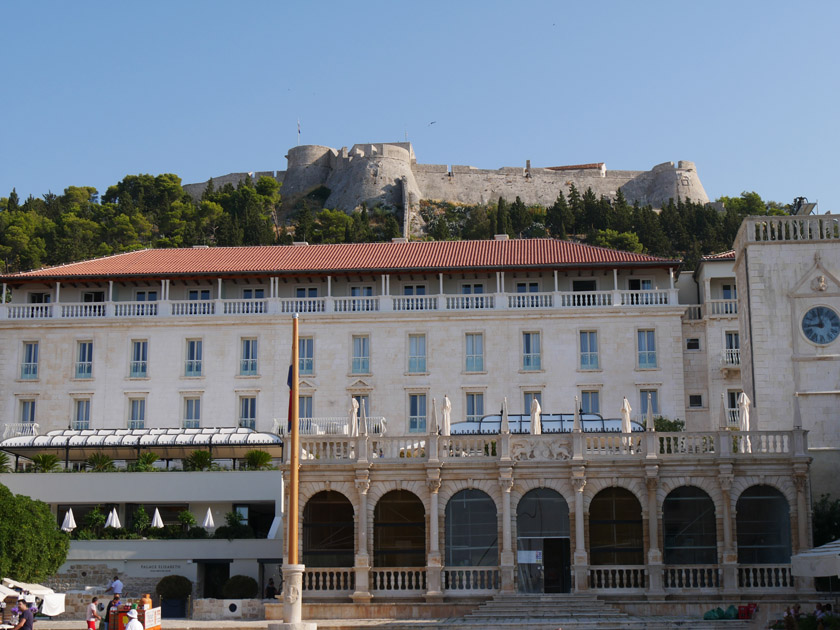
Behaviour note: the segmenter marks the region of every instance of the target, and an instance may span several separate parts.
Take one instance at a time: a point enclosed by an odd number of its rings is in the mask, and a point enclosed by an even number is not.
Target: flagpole
[[[288,545],[287,564],[298,565],[298,541],[299,537],[298,518],[299,484],[299,454],[300,450],[298,380],[299,376],[298,355],[298,315],[295,313],[293,320],[292,345],[292,382],[290,394],[291,398],[291,416],[290,473],[288,529]]]

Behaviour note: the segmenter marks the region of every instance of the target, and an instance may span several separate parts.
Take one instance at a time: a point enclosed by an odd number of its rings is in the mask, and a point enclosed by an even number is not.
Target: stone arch
[[[751,485],[739,494],[736,506],[745,501],[742,511],[735,517],[735,538],[738,555],[738,562],[742,564],[788,564],[793,550],[793,535],[791,503],[781,490],[768,483]]]
[[[724,506],[723,495],[719,484],[715,479],[708,477],[670,477],[666,478],[661,478],[657,492],[657,503],[661,515],[663,502],[669,494],[678,488],[683,487],[692,486],[704,491],[711,499],[715,506],[716,514],[722,515]]]
[[[479,488],[466,487],[453,494],[447,499],[444,510],[444,561],[447,566],[494,566],[499,564],[502,545],[500,539],[499,514],[496,503],[490,495]]]
[[[497,513],[502,514],[502,492],[497,479],[483,479],[479,480],[459,479],[443,481],[439,493],[439,501],[443,511],[451,498],[460,491],[469,489],[480,490],[486,494],[493,500],[496,507]]]
[[[676,565],[695,564],[716,564],[718,556],[718,509],[709,493],[695,485],[687,484],[678,486],[670,491],[661,504],[661,522],[663,559],[666,564]]]
[[[314,494],[307,500],[301,513],[300,555],[304,564],[317,567],[352,567],[354,562],[356,531],[355,517],[356,511],[351,501],[343,494],[335,490],[323,490]]]
[[[749,476],[736,477],[733,481],[730,493],[730,507],[732,515],[736,515],[737,502],[743,492],[750,487],[758,485],[765,485],[773,487],[782,493],[787,500],[791,515],[796,514],[796,491],[792,481],[792,477],[776,476],[767,476],[753,475]]]
[[[639,502],[642,508],[642,513],[643,517],[647,517],[647,506],[646,489],[644,488],[643,481],[639,479],[617,478],[595,478],[593,479],[588,479],[584,489],[583,504],[584,513],[588,513],[592,499],[602,490],[612,487],[622,488],[627,490],[633,494]]]
[[[318,493],[324,491],[335,491],[347,498],[353,508],[354,518],[358,519],[358,509],[357,492],[352,482],[324,482],[308,481],[300,483],[298,498],[298,532],[303,531],[304,510],[309,500]],[[288,527],[284,525],[284,549],[288,549]],[[298,551],[301,557],[303,552],[303,543],[300,539],[298,546]],[[289,497],[287,491],[284,499],[288,508]],[[284,483],[288,484],[288,478],[284,473]],[[285,513],[287,517],[289,513],[287,509]]]
[[[545,479],[516,479],[515,484],[511,492],[511,502],[514,510],[524,496],[532,490],[540,488],[545,488],[553,490],[562,496],[572,510],[574,503],[574,492],[568,480],[557,478],[547,478]]]
[[[426,566],[426,544],[427,514],[425,504],[417,494],[406,489],[395,489],[381,495],[374,505],[372,525],[373,539],[372,549],[374,566],[380,567]]]
[[[645,538],[646,538],[643,507],[637,496],[628,488],[611,483],[592,497],[589,508],[588,531],[590,565],[644,565]]]

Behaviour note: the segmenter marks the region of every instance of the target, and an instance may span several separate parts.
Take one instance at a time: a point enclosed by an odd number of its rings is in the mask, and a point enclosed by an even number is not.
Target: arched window
[[[669,564],[717,564],[717,554],[715,510],[714,503],[707,493],[700,489],[692,486],[685,486],[674,489],[663,501],[663,518],[662,522],[664,543],[664,563]]]
[[[425,566],[425,511],[421,500],[411,492],[403,490],[397,490],[386,493],[378,502],[374,512],[374,567],[406,567]]]
[[[306,566],[317,567],[352,567],[354,563],[354,512],[352,504],[344,495],[335,491],[322,491],[311,497],[304,508],[303,517],[303,562]]]
[[[569,592],[571,585],[570,566],[571,568],[569,510],[568,505],[563,497],[555,491],[547,488],[536,488],[524,495],[517,505],[517,556],[518,578],[517,582],[520,592]]]
[[[447,504],[445,512],[445,564],[452,567],[461,566],[498,566],[498,524],[495,502],[485,493],[478,490],[462,490],[455,494]]]
[[[635,565],[644,563],[643,544],[643,526],[641,506],[635,496],[624,488],[612,487],[603,490],[594,497],[589,507],[590,563],[594,565]]]
[[[786,564],[790,562],[791,549],[790,519],[788,502],[779,490],[767,485],[757,485],[749,488],[742,493],[737,502],[736,513],[738,560],[739,564]]]

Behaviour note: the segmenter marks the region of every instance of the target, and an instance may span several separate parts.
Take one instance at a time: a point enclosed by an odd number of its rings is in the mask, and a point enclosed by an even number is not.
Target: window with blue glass
[[[313,416],[313,395],[300,395],[298,399],[299,405],[299,418],[311,419]]]
[[[93,341],[80,341],[77,346],[77,359],[75,367],[75,378],[82,379],[92,378]]]
[[[647,416],[648,410],[648,398],[650,398],[651,413],[655,416],[659,415],[658,390],[652,389],[647,390],[640,390],[640,407],[641,415],[643,418]]]
[[[480,372],[484,371],[484,358],[483,337],[483,333],[466,333],[466,372]]]
[[[129,400],[129,429],[145,429],[145,416],[146,400],[143,398],[133,398]]]
[[[409,399],[409,432],[413,433],[426,432],[426,394],[410,394]]]
[[[201,399],[197,397],[190,397],[185,399],[184,428],[189,429],[195,429],[200,428],[201,414]]]
[[[311,337],[301,337],[299,340],[299,375],[310,375],[314,374],[314,339]]]
[[[426,336],[422,334],[409,335],[409,350],[408,373],[426,373]]]
[[[467,422],[480,420],[484,413],[484,397],[483,393],[466,393],[466,418]]]
[[[242,348],[242,353],[240,367],[240,375],[245,376],[255,376],[258,372],[258,342],[256,338],[244,338],[241,340]]]
[[[239,400],[240,401],[239,426],[243,428],[255,429],[256,421],[256,396],[241,396]]]
[[[655,330],[637,330],[638,365],[639,369],[649,369],[657,367],[657,363],[655,339]]]
[[[599,391],[581,391],[581,410],[585,413],[600,413]]]
[[[203,345],[202,340],[198,339],[187,340],[185,371],[185,376],[190,377],[197,377],[202,375],[202,363]]]
[[[75,410],[73,422],[73,430],[90,430],[90,399],[75,399]]]
[[[598,343],[597,336],[597,332],[593,331],[581,331],[579,336],[580,338],[580,369],[585,370],[595,370],[599,369]]]
[[[365,335],[357,335],[352,338],[353,351],[352,360],[352,374],[370,374],[370,343],[369,336]]]
[[[35,405],[36,401],[33,399],[22,399],[20,405],[20,422],[23,424],[33,424],[35,421]]]
[[[135,378],[146,378],[148,375],[148,340],[132,340],[130,367],[130,377]]]
[[[540,332],[525,332],[523,335],[523,357],[522,370],[541,370],[541,357],[540,336]]]
[[[39,354],[39,342],[24,342],[23,347],[23,353],[21,365],[21,379],[28,380],[38,379],[39,372],[38,368]]]

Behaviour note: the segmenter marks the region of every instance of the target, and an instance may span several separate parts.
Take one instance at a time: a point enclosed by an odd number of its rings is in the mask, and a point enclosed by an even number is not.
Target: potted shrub
[[[234,575],[226,581],[222,588],[222,594],[225,599],[247,599],[256,597],[259,589],[256,580],[251,577],[243,575]]]
[[[188,578],[178,575],[171,575],[163,578],[159,581],[156,587],[156,592],[161,599],[161,613],[164,618],[186,618],[187,600],[192,592],[192,583]]]

